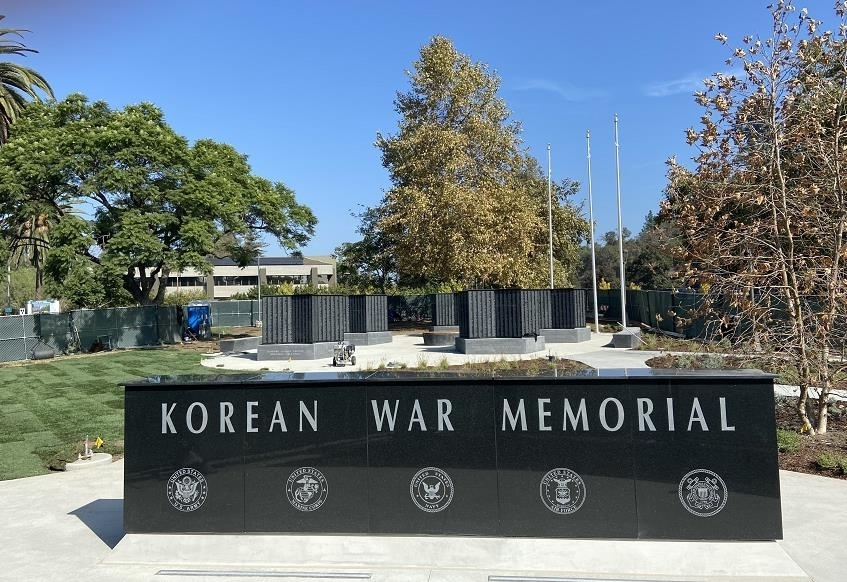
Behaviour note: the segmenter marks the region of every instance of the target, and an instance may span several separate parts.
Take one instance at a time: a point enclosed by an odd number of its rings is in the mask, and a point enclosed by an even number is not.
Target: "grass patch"
[[[101,451],[119,455],[123,453],[124,401],[123,383],[149,376],[210,373],[220,374],[222,370],[210,370],[200,366],[201,354],[189,350],[164,349],[107,352],[85,356],[1,366],[0,374],[0,480],[11,479],[47,473],[50,467],[59,468],[63,462],[75,460],[78,452],[82,452],[85,437],[100,437],[106,442]]]
[[[797,433],[793,431],[781,429],[777,429],[777,444],[779,452],[793,452],[799,449],[801,436]]]
[[[847,456],[841,455],[839,454],[826,452],[821,454],[818,458],[816,462],[821,469],[834,471],[843,474],[847,474]]]

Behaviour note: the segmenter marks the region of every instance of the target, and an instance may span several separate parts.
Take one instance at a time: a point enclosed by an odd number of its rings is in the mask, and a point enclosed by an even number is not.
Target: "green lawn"
[[[105,441],[101,451],[116,454],[123,453],[124,395],[122,382],[158,374],[207,373],[222,373],[219,369],[211,370],[200,366],[201,354],[173,349],[156,349],[110,352],[63,359],[0,366],[0,481],[46,473],[51,465],[63,460],[75,460],[77,453],[81,452],[86,434],[93,440],[98,435]]]

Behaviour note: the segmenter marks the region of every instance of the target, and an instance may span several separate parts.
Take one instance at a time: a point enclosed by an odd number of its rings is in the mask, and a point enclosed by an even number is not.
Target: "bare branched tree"
[[[847,287],[844,264],[847,259],[847,173],[847,28],[844,2],[837,3],[834,11],[840,25],[834,32],[822,29],[822,22],[782,1],[770,6],[774,27],[770,37],[746,36],[725,64],[738,74],[720,73],[704,81],[705,90],[694,95],[704,110],[699,129],[688,129],[688,142],[699,147],[695,169],[689,170],[670,160],[669,183],[660,214],[678,227],[679,254],[685,260],[688,280],[708,290],[703,308],[717,318],[724,333],[730,330],[738,344],[775,355],[800,385],[798,412],[802,430],[816,435],[827,431],[827,402],[835,375],[842,372],[833,360],[833,349],[843,342],[847,309]],[[726,44],[728,37],[719,33],[715,39]]]

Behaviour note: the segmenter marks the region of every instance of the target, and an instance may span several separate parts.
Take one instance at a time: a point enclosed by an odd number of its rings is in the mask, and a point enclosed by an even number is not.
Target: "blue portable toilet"
[[[211,308],[209,302],[192,302],[185,306],[185,312],[186,339],[211,339]]]

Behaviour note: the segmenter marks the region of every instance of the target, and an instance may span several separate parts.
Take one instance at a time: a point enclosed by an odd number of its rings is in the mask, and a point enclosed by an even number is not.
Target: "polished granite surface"
[[[782,536],[773,406],[773,377],[756,371],[681,372],[662,370],[628,370],[575,376],[478,376],[384,371],[165,378],[126,385],[125,530],[131,533],[156,532],[297,532],[666,539],[774,539]]]

